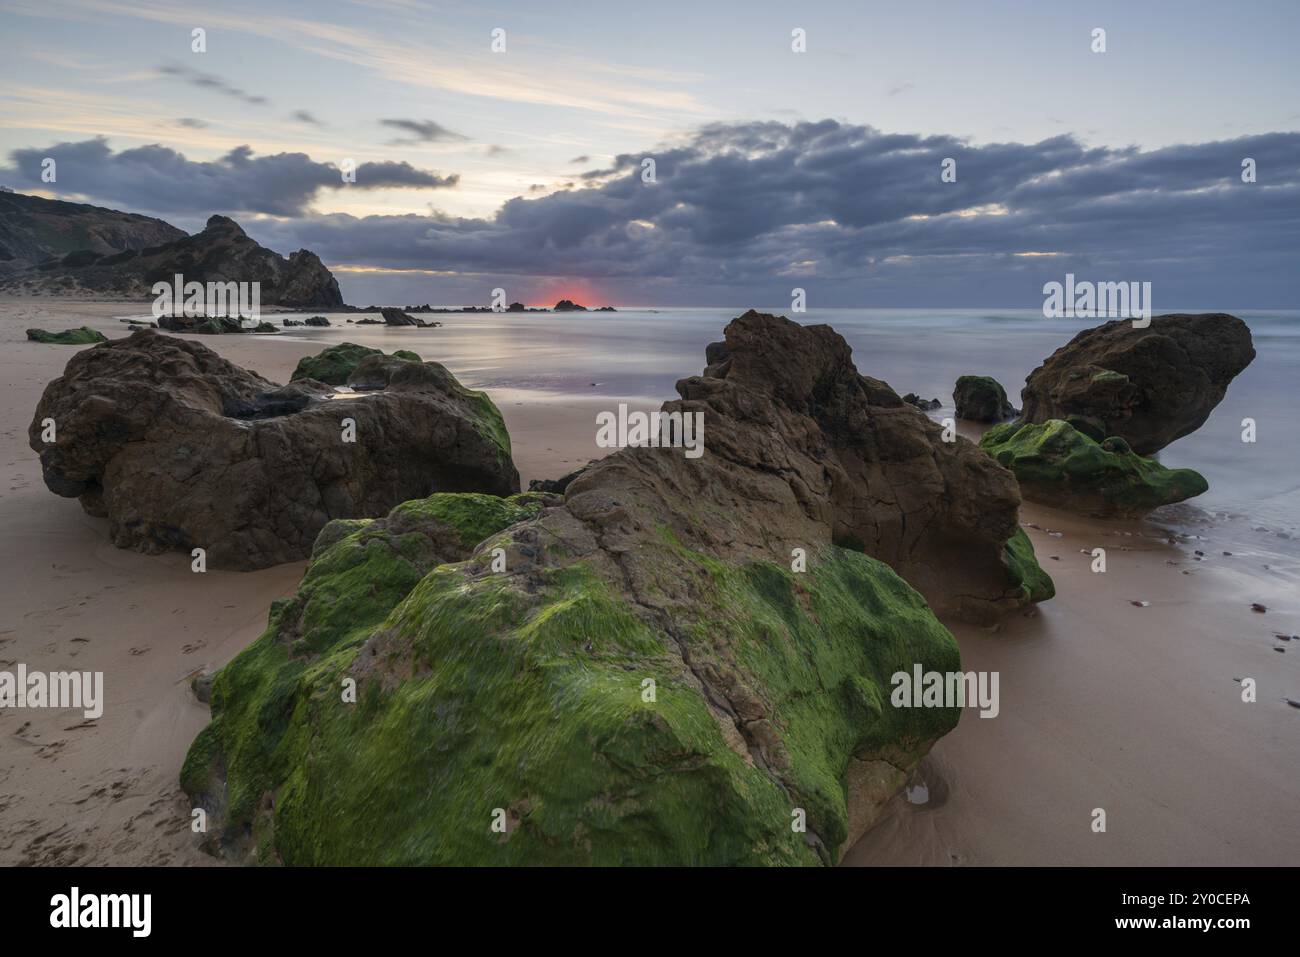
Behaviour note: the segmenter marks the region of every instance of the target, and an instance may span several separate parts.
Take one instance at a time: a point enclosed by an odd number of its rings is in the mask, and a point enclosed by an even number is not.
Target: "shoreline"
[[[1283,697],[1300,697],[1300,642],[1275,653],[1272,631],[1300,632],[1294,561],[1273,558],[1217,526],[1209,532],[1214,545],[1170,544],[1155,524],[1092,522],[1026,503],[1020,513],[1042,565],[1057,582],[1057,598],[985,629],[945,622],[959,640],[964,670],[997,670],[1001,676],[1001,714],[990,721],[969,713],[923,760],[918,779],[930,792],[926,805],[896,796],[879,822],[846,856],[845,864],[1284,864],[1300,858],[1300,836],[1274,826],[1300,803],[1300,757],[1290,738],[1300,715]],[[91,727],[79,728],[80,712],[0,712],[0,733],[10,745],[0,757],[0,863],[219,864],[197,849],[177,779],[186,748],[208,719],[186,680],[197,670],[221,666],[263,631],[270,602],[296,588],[304,562],[257,571],[192,573],[183,554],[152,557],[117,549],[106,541],[106,523],[44,489],[36,456],[26,446],[26,427],[44,384],[59,374],[75,347],[38,345],[22,339],[25,327],[90,325],[115,338],[128,330],[113,317],[130,303],[39,299],[0,300],[6,420],[0,434],[8,481],[0,490],[5,566],[15,571],[1,584],[0,662],[106,672],[106,714]],[[492,396],[506,419],[522,481],[556,477],[598,455],[592,422],[609,399],[493,387]],[[269,336],[193,336],[238,364],[284,383],[299,358],[323,348],[320,338]],[[1095,575],[1080,548],[1107,547],[1108,573]],[[1243,704],[1234,676],[1259,678],[1259,701]],[[1108,833],[1092,834],[1090,812],[1107,809]],[[1268,606],[1266,615],[1250,611],[1252,601]]]

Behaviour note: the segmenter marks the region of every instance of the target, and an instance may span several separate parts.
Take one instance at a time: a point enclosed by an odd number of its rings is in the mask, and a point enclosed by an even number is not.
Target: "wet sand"
[[[1292,823],[1300,800],[1300,713],[1283,699],[1300,699],[1300,642],[1277,641],[1273,632],[1300,633],[1300,589],[1293,559],[1272,552],[1268,537],[1217,539],[1170,545],[1151,523],[1116,525],[1083,521],[1029,506],[1021,513],[1042,563],[1054,577],[1059,595],[1029,616],[1015,614],[990,631],[955,625],[966,669],[1000,672],[1001,714],[990,720],[970,710],[924,762],[917,782],[928,786],[928,803],[913,805],[901,796],[846,858],[848,864],[1281,864],[1300,860],[1300,830]],[[113,317],[143,312],[148,306],[44,300],[0,301],[0,464],[0,567],[0,666],[105,671],[104,717],[85,728],[80,712],[0,711],[0,863],[211,864],[194,846],[186,802],[175,784],[186,748],[208,717],[187,686],[190,674],[222,665],[262,631],[271,600],[294,591],[303,563],[254,572],[193,574],[184,555],[146,557],[108,545],[105,523],[45,489],[25,432],[43,385],[59,374],[76,347],[28,344],[23,329],[91,326],[114,338],[127,332]],[[495,387],[490,392],[505,416],[522,479],[557,476],[595,456],[593,416],[610,398]],[[298,359],[323,347],[318,337],[202,337],[204,344],[276,381],[285,382]],[[1095,575],[1080,548],[1107,547],[1108,573]],[[475,372],[454,359],[422,351],[476,386]],[[1259,680],[1258,703],[1243,704],[1235,677]],[[1092,809],[1107,811],[1107,833],[1091,832]],[[1252,601],[1269,606],[1266,615],[1251,612]]]

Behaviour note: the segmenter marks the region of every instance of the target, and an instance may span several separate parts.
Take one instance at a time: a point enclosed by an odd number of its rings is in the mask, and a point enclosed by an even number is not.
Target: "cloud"
[[[320,126],[324,124],[311,113],[306,110],[301,109],[293,111],[291,118],[295,121],[310,125]]]
[[[958,137],[897,134],[826,120],[820,122],[719,124],[702,128],[681,146],[619,156],[583,187],[509,201],[491,218],[429,220],[426,216],[316,216],[265,226],[267,236],[286,247],[307,246],[329,261],[488,275],[566,275],[693,289],[770,289],[819,283],[856,297],[871,289],[907,288],[921,294],[947,283],[955,290],[1034,292],[1069,269],[1110,279],[1157,279],[1191,289],[1213,275],[1296,287],[1292,258],[1300,232],[1300,133],[1277,133],[1152,150],[1091,148],[1066,135],[1031,143],[972,144]],[[1240,182],[1241,158],[1254,157],[1262,174],[1256,185]],[[656,182],[646,185],[640,176],[643,155],[656,159]],[[941,182],[941,163],[956,160],[957,182]]]
[[[782,301],[795,285],[818,291],[815,302],[830,304],[1029,304],[1045,282],[1071,271],[1085,279],[1153,281],[1160,302],[1191,307],[1213,295],[1218,307],[1232,305],[1234,295],[1268,295],[1274,305],[1300,298],[1294,258],[1300,233],[1300,133],[1275,133],[1155,149],[1091,147],[1066,134],[1031,143],[975,144],[955,136],[888,133],[869,126],[824,121],[709,124],[674,144],[618,156],[568,189],[529,189],[488,217],[314,214],[308,209],[320,190],[341,188],[337,169],[297,153],[255,158],[245,146],[212,163],[194,163],[160,145],[114,153],[99,139],[13,153],[14,171],[0,170],[0,179],[38,189],[41,157],[57,157],[60,188],[131,210],[260,211],[293,218],[245,222],[250,234],[276,249],[312,248],[328,263],[456,273],[494,285],[510,277],[559,275],[592,279],[642,301]],[[402,163],[363,164],[357,186],[443,187],[456,181]],[[1240,178],[1242,158],[1255,159],[1259,182],[1246,185]],[[642,181],[642,158],[655,158],[656,182]],[[956,182],[941,181],[943,160],[955,160]]]
[[[434,121],[389,118],[380,120],[381,125],[400,130],[410,134],[410,138],[392,140],[389,145],[406,145],[423,142],[464,141],[467,137],[449,130]]]
[[[202,129],[207,128],[208,124],[204,121],[199,119],[185,117],[187,118],[180,118],[175,122],[180,126],[190,129]]]
[[[572,164],[584,164],[590,162],[590,157],[584,154],[573,158],[569,162]]]
[[[191,86],[214,91],[227,96],[238,99],[250,105],[264,105],[269,102],[266,97],[248,93],[242,89],[227,83],[222,77],[178,65],[164,65],[158,69],[164,75],[179,77]]]
[[[102,137],[83,141],[61,143],[42,149],[18,149],[10,154],[11,168],[0,170],[0,176],[17,188],[45,189],[87,198],[118,208],[168,215],[206,216],[214,212],[255,213],[294,217],[304,216],[320,191],[346,189],[413,188],[437,189],[456,186],[459,178],[416,168],[405,162],[366,162],[356,168],[356,183],[344,183],[340,168],[331,163],[317,162],[304,153],[284,153],[256,157],[249,146],[238,146],[215,161],[191,161],[175,150],[156,144],[114,152]],[[52,185],[41,182],[42,161],[47,157],[56,160],[57,180]]]

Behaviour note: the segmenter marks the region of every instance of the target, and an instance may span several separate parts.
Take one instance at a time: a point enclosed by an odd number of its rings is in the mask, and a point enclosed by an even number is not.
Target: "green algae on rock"
[[[501,531],[512,518],[534,514],[541,503],[441,494],[406,505],[345,535],[314,557],[296,597],[273,610],[268,631],[219,673],[213,686],[213,722],[194,743],[181,783],[219,821],[218,843],[268,864],[816,864],[836,861],[933,741],[957,723],[955,708],[896,709],[889,704],[890,676],[919,662],[929,671],[959,668],[957,645],[916,592],[880,561],[829,545],[810,558],[807,574],[770,562],[728,562],[691,550],[662,533],[646,543],[652,576],[692,599],[656,611],[623,592],[565,511]],[[493,525],[501,532],[466,561],[430,566]],[[492,573],[491,548],[510,553],[513,573]],[[355,704],[341,700],[347,678],[356,682]],[[533,563],[523,552],[550,553],[552,561]]]
[[[1168,469],[1156,461],[1138,456],[1121,437],[1110,437],[1099,442],[1067,422],[1055,419],[1039,424],[1006,423],[987,430],[979,445],[997,461],[1015,474],[1025,499],[1097,517],[1126,517],[1140,515],[1160,506],[1182,501],[1203,493],[1209,487],[1201,474],[1189,469]]]
[[[297,364],[290,378],[290,382],[302,379],[311,379],[331,385],[339,386],[346,385],[349,377],[364,357],[371,355],[383,355],[382,351],[348,342],[344,342],[325,349],[316,355],[303,357]]]
[[[1030,604],[1049,600],[1055,596],[1054,583],[1048,574],[1038,565],[1032,543],[1023,529],[1018,529],[1004,547],[1003,564],[1010,572],[1021,588],[1024,600]]]
[[[39,329],[26,329],[26,339],[44,344],[90,345],[108,341],[106,336],[96,330],[84,326],[78,328],[56,332],[51,332]]]
[[[990,376],[962,375],[956,381],[953,395],[957,418],[971,421],[986,422],[999,422],[1018,414],[1010,404],[1003,387]]]

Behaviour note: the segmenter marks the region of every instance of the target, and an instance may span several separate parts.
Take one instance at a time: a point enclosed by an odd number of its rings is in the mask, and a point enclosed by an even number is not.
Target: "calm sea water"
[[[675,380],[703,371],[705,345],[722,337],[723,328],[738,312],[719,309],[630,309],[614,313],[432,315],[443,327],[419,330],[345,324],[352,316],[332,314],[332,330],[292,331],[292,337],[327,342],[352,341],[385,349],[408,348],[448,366],[461,380],[475,388],[520,390],[541,396],[570,395],[646,403],[675,397]],[[1208,478],[1211,490],[1194,503],[1225,521],[1250,524],[1262,533],[1300,538],[1300,425],[1293,402],[1300,371],[1300,311],[1237,312],[1251,327],[1258,358],[1232,384],[1226,397],[1201,429],[1166,448],[1158,457],[1169,466],[1195,468]],[[1027,374],[1092,320],[1044,319],[1039,311],[811,310],[794,318],[804,324],[829,323],[849,341],[859,371],[888,382],[899,393],[913,392],[945,403],[936,418],[952,413],[952,385],[961,374],[991,375],[1003,384],[1015,405]],[[1242,443],[1242,419],[1249,417],[1257,422],[1257,442]]]

